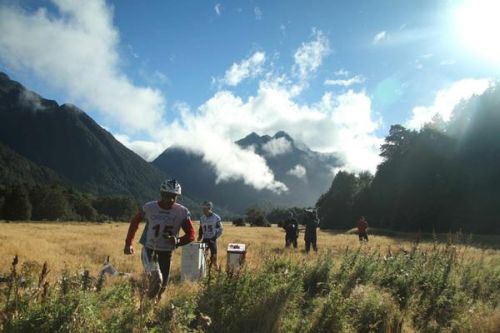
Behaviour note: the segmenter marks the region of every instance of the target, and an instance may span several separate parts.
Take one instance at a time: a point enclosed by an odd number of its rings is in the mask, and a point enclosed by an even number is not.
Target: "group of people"
[[[303,222],[305,226],[305,231],[304,235],[305,247],[306,252],[309,254],[311,247],[317,252],[317,234],[318,220],[316,212],[314,209],[306,209],[303,214],[304,216]],[[297,219],[296,214],[291,210],[288,217],[284,223],[283,228],[285,231],[285,247],[288,248],[292,246],[297,249],[298,246],[299,228],[299,223]]]
[[[317,252],[317,237],[316,230],[319,223],[317,215],[315,210],[311,208],[305,209],[301,220],[305,226],[305,236],[304,234],[305,248],[306,252],[309,253],[312,245],[313,250]],[[299,224],[296,215],[293,211],[290,211],[288,217],[283,224],[283,228],[285,231],[285,247],[288,248],[292,246],[296,249],[298,247],[299,229]],[[361,215],[356,224],[359,241],[364,241],[368,242],[368,236],[367,232],[368,224],[365,217]]]
[[[150,280],[148,293],[151,298],[159,299],[166,288],[170,271],[172,253],[177,247],[185,245],[195,240],[195,232],[189,210],[177,202],[177,198],[182,192],[181,185],[174,179],[170,179],[163,182],[160,187],[160,199],[148,202],[141,207],[138,212],[131,220],[125,241],[124,254],[130,255],[135,253],[133,241],[141,221],[145,220],[146,224],[139,241],[142,246],[141,255],[141,260]],[[217,239],[223,234],[223,228],[220,217],[212,211],[214,205],[208,201],[202,203],[203,214],[200,218],[200,227],[198,233],[198,241],[205,243],[210,253],[210,267],[217,266]],[[301,222],[305,225],[305,233],[304,237],[306,253],[310,252],[311,246],[317,252],[317,235],[318,219],[315,209],[306,209],[302,215],[303,219]],[[299,234],[299,224],[294,213],[290,210],[290,214],[283,226],[285,233],[285,246],[297,248],[297,241]],[[368,241],[366,230],[368,226],[365,218],[361,217],[357,224],[359,239]],[[182,228],[184,235],[179,238],[178,234]]]

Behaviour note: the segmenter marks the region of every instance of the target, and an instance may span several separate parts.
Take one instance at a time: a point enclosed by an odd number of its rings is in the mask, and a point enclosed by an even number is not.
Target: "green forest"
[[[337,173],[328,192],[322,195],[318,201],[317,206],[322,229],[344,229],[354,227],[356,220],[361,216],[366,216],[371,227],[414,232],[422,231],[431,232],[465,231],[479,233],[500,233],[500,130],[500,89],[498,85],[490,88],[483,95],[474,97],[456,107],[449,121],[436,117],[421,130],[412,130],[400,125],[393,125],[379,152],[384,161],[377,167],[375,175],[367,173],[355,174],[343,171]]]
[[[34,184],[36,185],[20,184],[14,184],[0,188],[0,219],[11,220],[46,220],[51,221],[62,220],[85,221],[97,221],[101,222],[110,220],[121,221],[126,221],[137,212],[138,206],[135,200],[127,197],[119,196],[105,196],[99,197],[77,191],[57,184],[48,185]]]

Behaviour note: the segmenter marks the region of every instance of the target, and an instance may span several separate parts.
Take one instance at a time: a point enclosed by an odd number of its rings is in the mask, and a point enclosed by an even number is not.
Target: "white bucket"
[[[243,265],[245,261],[246,251],[246,246],[245,244],[237,243],[230,243],[228,244],[227,253],[227,271],[233,271],[237,270]]]
[[[204,252],[206,244],[202,243],[194,243],[196,242],[182,246],[181,269],[181,281],[189,280],[192,281],[196,281],[205,276],[206,269],[206,265],[205,261]]]

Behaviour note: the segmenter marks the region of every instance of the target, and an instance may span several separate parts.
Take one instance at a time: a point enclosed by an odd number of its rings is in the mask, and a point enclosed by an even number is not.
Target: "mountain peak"
[[[259,145],[265,142],[261,136],[254,132],[251,133],[242,139],[239,140],[235,143],[243,147],[247,147],[253,145]]]
[[[292,143],[294,143],[294,141],[290,135],[289,135],[284,131],[277,131],[273,137],[267,135],[259,136],[257,133],[253,132],[236,142],[239,145],[243,147],[247,147],[252,145],[256,145],[259,146],[264,144],[272,140],[277,139],[284,138],[288,141]]]
[[[285,138],[287,140],[293,143],[295,141],[290,137],[292,136],[288,135],[285,131],[278,131],[273,137],[273,139]]]
[[[84,114],[86,113],[75,105],[70,103],[64,103],[65,104],[61,105],[61,108],[59,109],[75,113],[76,114]]]
[[[0,72],[0,80],[5,80],[5,81],[9,80],[10,82],[10,80],[9,76],[5,73],[4,72]]]

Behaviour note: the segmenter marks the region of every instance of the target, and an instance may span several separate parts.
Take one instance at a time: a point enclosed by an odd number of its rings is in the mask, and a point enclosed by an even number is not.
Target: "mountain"
[[[233,211],[242,212],[251,205],[280,206],[310,206],[314,204],[322,193],[328,190],[333,178],[332,168],[339,165],[338,161],[332,154],[322,154],[311,150],[304,145],[297,143],[286,133],[281,131],[272,136],[266,135],[260,136],[254,132],[236,142],[241,148],[252,149],[259,155],[265,159],[267,164],[274,174],[275,179],[285,184],[289,188],[286,193],[278,194],[268,190],[258,190],[240,181],[223,182],[216,184],[216,173],[213,167],[203,160],[203,155],[189,152],[179,147],[169,147],[151,163],[161,170],[167,170],[178,179],[190,193],[195,193],[198,198],[205,198],[213,201],[220,206]]]
[[[135,198],[140,201],[151,200],[157,197],[160,183],[166,178],[167,171],[161,171],[124,146],[83,111],[75,106],[68,104],[59,105],[55,101],[45,99],[12,80],[6,74],[0,73],[0,142],[9,148],[2,147],[2,170],[12,170],[13,160],[18,159],[23,166],[24,177],[38,179],[45,173],[63,179],[69,184],[82,191],[100,195],[121,195]],[[12,171],[3,171],[3,173],[12,175]],[[189,197],[183,200],[190,202]],[[4,155],[9,156],[5,160]]]
[[[9,185],[19,183],[23,183],[32,185],[37,184],[44,184],[63,183],[61,179],[54,171],[47,168],[39,166],[20,155],[8,147],[1,143],[0,144],[0,184],[4,185]]]

